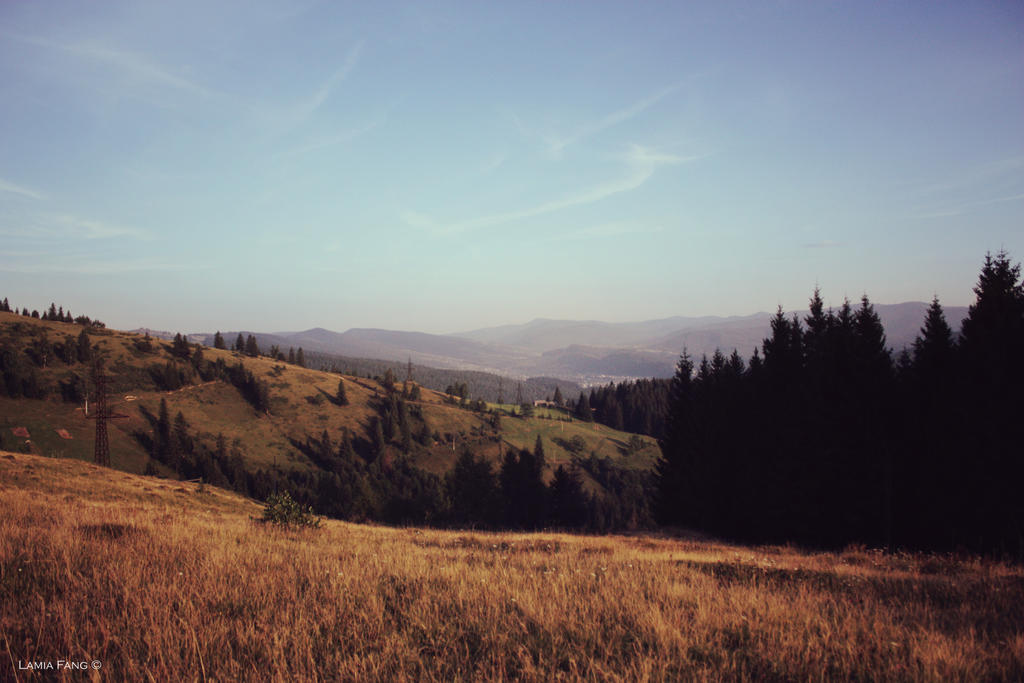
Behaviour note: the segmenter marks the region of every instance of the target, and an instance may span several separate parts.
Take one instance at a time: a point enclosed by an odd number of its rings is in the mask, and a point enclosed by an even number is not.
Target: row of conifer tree
[[[913,347],[895,356],[887,347],[883,327],[866,295],[857,308],[846,302],[838,311],[825,310],[819,291],[814,292],[807,315],[787,317],[780,310],[772,321],[770,336],[748,362],[718,353],[697,363],[684,354],[674,376],[658,471],[659,491],[656,507],[660,521],[753,542],[795,542],[827,547],[859,542],[879,546],[981,551],[1024,557],[1024,400],[1024,291],[1020,269],[1004,252],[986,256],[970,309],[958,335],[952,331],[936,298]]]

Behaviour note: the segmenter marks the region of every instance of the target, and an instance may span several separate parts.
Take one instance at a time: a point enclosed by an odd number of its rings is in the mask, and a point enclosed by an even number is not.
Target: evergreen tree
[[[202,373],[204,369],[204,356],[202,344],[196,344],[192,353],[190,360],[192,366],[197,372]]]
[[[52,346],[45,331],[41,331],[33,341],[30,352],[36,364],[42,368],[46,368],[52,354]]]
[[[959,347],[962,360],[960,386],[966,443],[970,448],[969,469],[962,488],[971,543],[981,549],[1002,551],[1024,559],[1024,497],[1019,494],[1020,481],[1024,481],[1024,459],[1019,456],[1020,444],[1024,442],[1024,422],[1020,417],[1020,392],[1024,381],[1024,285],[1021,281],[1021,265],[1012,263],[1004,250],[994,256],[987,254],[975,289],[976,299],[962,325]]]
[[[179,411],[175,418],[173,428],[172,438],[178,451],[183,455],[191,454],[193,451],[193,442],[188,433],[188,424],[184,417],[183,413]]]
[[[663,524],[674,525],[695,523],[697,516],[696,510],[700,503],[698,495],[702,483],[694,475],[695,458],[692,451],[693,443],[694,421],[693,363],[684,349],[672,381],[670,407],[666,424],[666,433],[660,444],[662,454],[656,464],[656,473],[658,484],[658,492],[655,509],[658,521]]]
[[[962,534],[964,511],[960,509],[963,472],[959,462],[962,454],[962,417],[955,407],[959,392],[956,380],[957,361],[953,334],[936,296],[927,310],[925,322],[913,345],[913,355],[907,354],[901,362],[901,375],[908,424],[900,450],[906,456],[897,464],[896,481],[897,517],[903,521],[900,531],[903,540],[919,547],[937,548],[949,546],[953,538]]]
[[[158,415],[155,443],[156,456],[158,460],[167,464],[171,438],[171,422],[166,399],[161,399]]]
[[[561,407],[564,403],[564,399],[559,386],[556,386],[553,401],[557,406]]]
[[[407,406],[404,400],[399,399],[398,404],[398,420],[401,448],[404,453],[409,453],[412,447],[411,426]]]
[[[239,333],[236,339],[235,344],[233,350],[242,354],[245,350],[245,340],[243,337],[242,333]]]
[[[287,361],[290,364],[296,364],[296,360],[294,348],[290,346],[288,354]]]
[[[385,447],[385,441],[381,418],[372,417],[371,436],[371,440],[372,455],[375,460],[379,460],[383,455]]]
[[[296,354],[296,364],[301,367],[306,367],[305,355],[302,347],[299,348]]]
[[[482,457],[477,458],[468,448],[463,448],[456,462],[445,478],[445,490],[451,519],[454,523],[462,525],[490,525],[496,523],[499,510],[496,504],[499,500],[497,481],[490,462]]]
[[[214,339],[214,348],[222,350],[226,348],[225,341],[219,329],[215,334]]]
[[[71,335],[65,335],[64,341],[60,346],[59,355],[61,360],[67,365],[71,365],[75,363],[77,359],[77,347],[75,338]]]
[[[577,418],[585,422],[593,422],[594,420],[593,415],[588,397],[582,392],[581,392],[578,400],[577,400],[574,413]]]
[[[84,328],[80,332],[77,339],[77,357],[79,362],[86,362],[90,361],[92,357],[90,341],[89,337]]]
[[[258,357],[260,354],[260,350],[254,335],[250,334],[247,338],[244,350],[245,354],[251,357]]]
[[[523,449],[517,452],[511,449],[505,456],[499,477],[504,504],[506,524],[515,528],[535,529],[543,525],[547,515],[547,489],[542,478],[544,463],[527,450]]]
[[[346,392],[345,383],[343,379],[339,379],[337,391],[336,396],[336,403],[341,406],[345,406],[349,404]]]
[[[949,368],[954,351],[953,333],[947,322],[942,308],[936,295],[932,301],[927,312],[925,323],[913,344],[913,363],[921,372],[936,373]]]
[[[553,524],[566,528],[580,528],[586,524],[588,515],[588,501],[583,489],[579,474],[575,468],[567,469],[560,464],[555,471],[550,487],[551,509],[550,517]]]
[[[176,333],[172,343],[172,355],[178,358],[188,358],[191,352],[188,341],[179,333]]]

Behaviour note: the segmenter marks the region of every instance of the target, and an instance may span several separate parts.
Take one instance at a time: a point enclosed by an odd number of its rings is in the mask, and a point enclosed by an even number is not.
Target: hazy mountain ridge
[[[254,333],[262,349],[275,344],[285,351],[290,347],[330,354],[395,361],[406,361],[441,368],[490,372],[518,377],[551,376],[590,384],[616,379],[672,375],[677,359],[684,349],[694,358],[713,354],[716,348],[730,354],[734,348],[746,360],[770,333],[771,314],[762,312],[744,316],[678,316],[637,322],[615,323],[591,320],[580,321],[539,318],[526,323],[497,326],[453,334],[437,334],[369,328],[353,328],[341,333],[319,328],[296,332]],[[874,304],[885,329],[889,346],[896,352],[911,346],[925,320],[926,302],[906,302],[898,304]],[[968,307],[954,306],[944,309],[950,326],[957,331]],[[191,334],[190,339],[212,341],[212,334]],[[224,333],[228,345],[233,344],[238,332]],[[807,311],[795,311],[802,320]]]

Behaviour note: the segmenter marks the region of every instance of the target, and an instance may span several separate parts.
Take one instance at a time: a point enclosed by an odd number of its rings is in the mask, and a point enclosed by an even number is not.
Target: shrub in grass
[[[267,500],[263,512],[262,521],[276,524],[287,528],[297,527],[320,528],[321,520],[314,514],[311,507],[301,505],[292,498],[288,491],[270,494]]]

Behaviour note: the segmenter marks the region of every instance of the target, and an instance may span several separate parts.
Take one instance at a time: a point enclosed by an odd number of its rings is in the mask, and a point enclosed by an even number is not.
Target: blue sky
[[[0,296],[31,309],[54,301],[117,326],[190,331],[374,327],[449,332],[543,317],[624,321],[679,315],[740,315],[783,307],[802,310],[816,283],[832,305],[866,292],[878,303],[931,299],[967,304],[985,252],[1006,248],[1017,261],[1024,258],[1024,9],[1021,3],[480,3],[203,2],[0,3]]]

